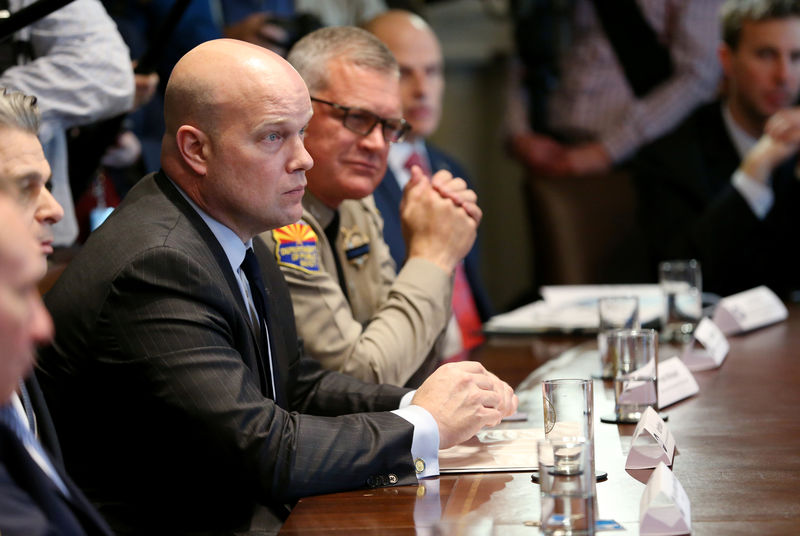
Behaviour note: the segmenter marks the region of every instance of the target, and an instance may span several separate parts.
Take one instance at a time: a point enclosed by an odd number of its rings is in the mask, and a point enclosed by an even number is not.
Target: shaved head
[[[383,12],[364,24],[364,29],[371,32],[386,44],[386,39],[395,33],[403,32],[410,28],[419,31],[426,31],[434,34],[428,23],[423,18],[416,14],[405,10],[394,9]]]
[[[400,85],[404,117],[412,127],[410,138],[417,137],[427,137],[437,130],[441,115],[444,86],[443,59],[439,42],[430,26],[419,16],[411,12],[400,10],[390,10],[373,18],[364,27],[383,42],[395,57],[400,67]]]
[[[277,79],[294,76],[302,86],[302,81],[292,67],[280,56],[262,47],[245,42],[229,39],[220,39],[203,43],[190,51],[175,66],[168,81],[165,96],[165,123],[167,135],[174,134],[181,125],[188,124],[204,129],[213,129],[219,123],[218,118],[252,94],[256,87],[261,88],[265,85],[274,86]]]
[[[296,221],[302,214],[301,200],[305,184],[305,171],[314,163],[302,144],[306,126],[312,114],[309,93],[300,75],[280,56],[262,47],[236,40],[222,39],[205,42],[191,50],[176,64],[168,82],[165,97],[165,131],[161,154],[162,169],[203,211],[235,232],[245,242],[260,232]]]

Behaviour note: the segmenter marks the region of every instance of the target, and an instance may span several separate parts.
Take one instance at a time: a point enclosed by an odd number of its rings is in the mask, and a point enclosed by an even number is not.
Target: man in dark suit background
[[[640,218],[653,265],[662,260],[695,257],[701,261],[704,290],[726,295],[764,283],[782,295],[800,287],[797,248],[792,245],[800,225],[800,186],[796,177],[796,155],[800,145],[800,108],[790,108],[800,94],[800,3],[796,0],[760,0],[752,2],[728,0],[720,10],[723,38],[719,54],[726,80],[724,99],[701,107],[671,133],[643,149],[635,162]]]
[[[46,302],[55,320],[57,336],[51,349],[43,353],[41,379],[57,428],[71,429],[61,442],[68,468],[118,532],[125,533],[269,533],[277,530],[290,502],[301,496],[347,489],[416,482],[416,476],[439,472],[436,449],[457,443],[516,409],[516,399],[509,387],[474,362],[440,368],[415,392],[383,385],[371,385],[325,370],[299,350],[288,291],[275,261],[254,235],[299,219],[310,159],[302,140],[313,107],[302,79],[282,58],[260,47],[232,40],[207,41],[185,55],[174,69],[167,86],[165,104],[166,133],[162,147],[162,171],[145,177],[90,239],[47,296]],[[260,275],[254,270],[251,243],[260,260]]]
[[[409,179],[411,165],[419,165],[428,176],[443,169],[468,181],[462,167],[455,159],[426,140],[437,129],[441,118],[444,84],[443,59],[438,39],[428,24],[418,15],[402,10],[391,10],[370,20],[364,27],[383,41],[398,61],[401,73],[400,87],[404,118],[411,124],[411,131],[402,142],[393,145],[389,154],[386,174],[373,195],[384,222],[384,238],[398,267],[402,266],[406,259],[406,248],[401,227],[400,210],[402,191]],[[461,337],[448,353],[450,358],[458,350],[468,350],[483,341],[480,333],[481,321],[487,320],[492,315],[492,307],[480,275],[477,241],[458,269],[454,288],[453,309]]]

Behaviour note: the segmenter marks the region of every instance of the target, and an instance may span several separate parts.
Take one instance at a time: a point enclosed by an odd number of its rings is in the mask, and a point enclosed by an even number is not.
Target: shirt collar
[[[418,138],[412,142],[406,141],[392,144],[388,156],[388,165],[395,175],[401,170],[408,172],[405,168],[405,164],[409,157],[414,152],[419,153],[421,157],[427,159],[428,157],[424,139]]]
[[[320,225],[324,229],[330,224],[334,217],[335,210],[326,205],[318,199],[307,189],[303,199],[303,206],[313,217]]]
[[[734,145],[742,161],[753,147],[754,147],[758,140],[749,134],[736,123],[731,113],[727,103],[722,103],[722,110],[723,120]]]
[[[209,215],[202,209],[173,181],[167,177],[180,193],[203,220],[209,228],[223,249],[235,274],[238,271],[244,259],[247,249],[252,247],[252,239],[243,243],[237,234],[232,230]]]

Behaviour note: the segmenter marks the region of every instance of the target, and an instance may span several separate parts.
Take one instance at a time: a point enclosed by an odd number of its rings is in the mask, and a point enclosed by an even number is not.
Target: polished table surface
[[[690,498],[693,535],[800,534],[800,306],[792,305],[788,321],[730,338],[730,354],[719,369],[694,373],[701,393],[667,408],[668,425],[675,438],[679,452],[674,459],[673,471]],[[449,475],[423,480],[419,485],[355,491],[305,498],[297,504],[280,534],[460,534],[459,525],[473,528],[472,534],[538,534],[539,487],[531,482],[529,472]],[[510,427],[542,427],[540,382],[545,378],[588,377],[600,366],[594,342],[589,338],[541,337],[492,338],[471,356],[518,389],[522,410],[529,412],[529,422],[501,424]],[[650,471],[625,471],[624,465],[634,427],[595,423],[596,467],[609,473],[608,481],[597,484],[599,517],[619,521],[629,534],[638,534],[639,503]],[[595,417],[613,411],[613,391],[610,384],[595,380]],[[660,360],[677,352],[669,347],[660,349]]]

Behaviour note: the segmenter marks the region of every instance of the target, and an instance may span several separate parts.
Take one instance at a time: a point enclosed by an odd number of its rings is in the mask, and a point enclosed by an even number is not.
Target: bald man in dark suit
[[[69,470],[117,531],[124,533],[227,533],[262,534],[276,531],[290,504],[301,496],[362,487],[416,483],[417,473],[438,472],[436,448],[458,443],[516,408],[516,399],[509,387],[474,362],[441,369],[411,395],[406,389],[368,384],[322,369],[299,350],[288,291],[274,260],[254,235],[299,219],[307,169],[313,164],[302,143],[312,108],[303,80],[282,58],[262,48],[228,39],[198,45],[177,64],[167,84],[161,172],[145,177],[82,249],[46,298],[58,332],[51,350],[43,354],[41,379],[57,428],[71,429],[61,443]]]

